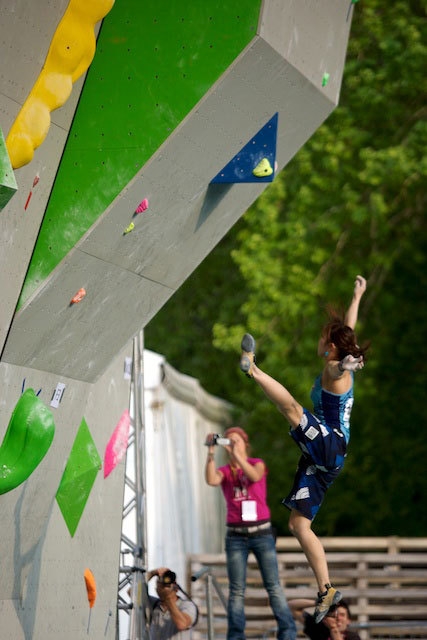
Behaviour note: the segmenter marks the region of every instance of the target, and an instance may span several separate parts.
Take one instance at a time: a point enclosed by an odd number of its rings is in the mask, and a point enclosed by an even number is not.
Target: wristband
[[[342,374],[345,370],[342,364],[342,361],[339,361],[338,365],[338,369]]]

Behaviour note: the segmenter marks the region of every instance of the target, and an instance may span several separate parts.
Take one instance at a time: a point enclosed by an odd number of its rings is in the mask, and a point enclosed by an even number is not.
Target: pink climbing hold
[[[144,198],[138,206],[135,211],[136,214],[141,213],[148,209],[149,204],[147,198]]]
[[[128,440],[130,423],[130,415],[128,410],[125,410],[122,415],[108,443],[107,444],[104,456],[104,478],[106,478],[117,465],[125,456],[128,444]]]

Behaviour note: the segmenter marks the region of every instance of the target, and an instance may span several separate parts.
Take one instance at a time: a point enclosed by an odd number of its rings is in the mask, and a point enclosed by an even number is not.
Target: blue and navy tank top
[[[353,391],[353,383],[354,375],[351,371],[352,383],[350,388],[345,394],[335,394],[322,388],[321,383],[321,374],[316,378],[310,394],[314,409],[314,413],[321,423],[332,428],[338,428],[343,434],[348,444],[350,437],[350,416],[354,400]]]

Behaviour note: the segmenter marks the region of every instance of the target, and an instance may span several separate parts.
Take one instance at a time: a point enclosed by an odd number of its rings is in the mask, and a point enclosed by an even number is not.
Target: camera
[[[162,585],[167,586],[176,583],[176,573],[170,570],[165,571],[161,577],[160,575],[158,580]]]
[[[218,434],[214,434],[212,440],[212,444],[215,445],[219,445],[223,446],[228,445],[231,443],[230,439],[222,437],[222,435]]]

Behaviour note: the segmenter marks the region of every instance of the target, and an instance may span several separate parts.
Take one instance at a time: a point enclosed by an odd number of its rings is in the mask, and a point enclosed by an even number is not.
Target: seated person
[[[288,602],[290,608],[295,619],[303,625],[303,630],[306,636],[312,640],[361,640],[358,633],[348,629],[351,622],[351,613],[348,604],[343,600],[331,607],[328,613],[320,623],[316,624],[313,615],[305,610],[315,606],[315,600],[305,599],[293,599]]]

